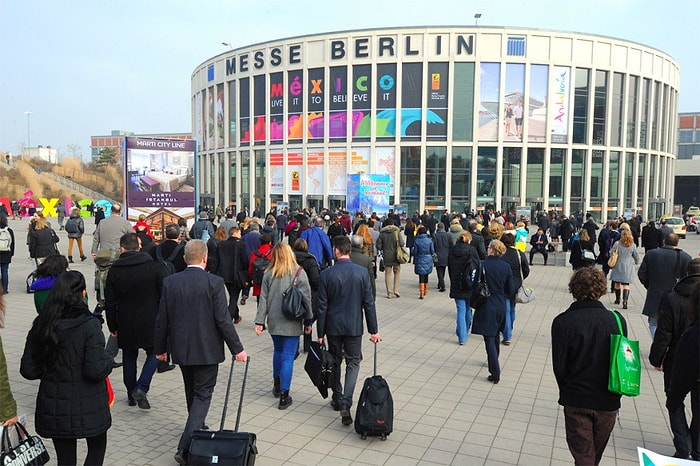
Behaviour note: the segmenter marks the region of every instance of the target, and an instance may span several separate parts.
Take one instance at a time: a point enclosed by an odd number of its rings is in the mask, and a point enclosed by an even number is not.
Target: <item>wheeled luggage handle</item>
[[[372,375],[376,376],[377,374],[377,347],[378,343],[374,343],[374,374]]]
[[[223,432],[230,394],[234,363],[235,363],[235,356],[232,360],[229,375],[227,387],[223,409],[221,422],[220,429]],[[248,372],[248,367],[250,360],[249,356],[246,361],[239,403],[237,412],[237,416],[234,431],[238,432],[242,408],[242,404],[244,395],[244,391]]]

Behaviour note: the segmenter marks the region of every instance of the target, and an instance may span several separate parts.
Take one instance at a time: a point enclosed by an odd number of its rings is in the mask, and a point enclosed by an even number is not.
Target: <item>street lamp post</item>
[[[475,26],[479,25],[478,24],[478,20],[481,18],[482,14],[480,13],[476,13],[475,15],[474,13],[475,22]]]
[[[27,156],[29,156],[31,144],[30,135],[31,135],[30,126],[30,119],[32,112],[30,111],[25,111],[24,114],[27,115]]]
[[[230,50],[233,50],[232,44],[228,42],[221,42],[222,45],[228,47],[229,47]]]

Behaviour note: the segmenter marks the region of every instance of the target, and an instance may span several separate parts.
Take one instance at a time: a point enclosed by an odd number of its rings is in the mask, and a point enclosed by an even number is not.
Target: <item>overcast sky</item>
[[[90,136],[108,134],[115,129],[144,133],[191,132],[190,77],[196,66],[227,49],[220,42],[229,42],[236,48],[286,37],[342,30],[399,26],[474,25],[474,13],[481,13],[480,26],[512,26],[598,34],[638,42],[665,52],[679,62],[681,69],[680,112],[700,111],[700,90],[696,84],[700,66],[697,53],[700,0],[518,0],[478,1],[356,0],[346,1],[266,0],[262,1],[220,0],[0,0],[0,150],[20,153],[27,140],[27,111],[31,111],[31,144],[57,147],[62,155],[69,154],[67,144],[78,144],[85,159],[90,154]]]

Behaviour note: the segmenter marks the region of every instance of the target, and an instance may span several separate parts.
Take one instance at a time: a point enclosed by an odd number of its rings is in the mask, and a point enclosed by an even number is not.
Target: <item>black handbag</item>
[[[307,358],[304,367],[312,382],[317,388],[324,399],[328,397],[328,390],[332,389],[334,365],[334,357],[326,349],[325,344],[320,344],[317,342],[311,341],[309,345],[309,349],[307,353]]]
[[[291,320],[299,320],[303,319],[307,312],[307,309],[304,303],[302,292],[297,288],[297,283],[299,275],[303,268],[299,267],[293,279],[292,283],[283,294],[282,307],[282,311],[285,316],[286,317]]]
[[[379,270],[380,272],[384,272],[385,270],[385,266],[383,256],[380,251],[378,258],[379,256]]]
[[[13,446],[9,436],[9,427],[3,429],[2,440],[2,452],[0,456],[0,463],[4,466],[36,466],[43,465],[49,462],[50,458],[45,446],[42,441],[38,436],[31,436],[23,425],[19,422],[14,425],[19,439],[19,444]]]
[[[470,306],[476,309],[482,307],[490,296],[489,288],[486,279],[486,273],[482,263],[480,261],[477,272],[477,279],[474,284],[470,301]]]

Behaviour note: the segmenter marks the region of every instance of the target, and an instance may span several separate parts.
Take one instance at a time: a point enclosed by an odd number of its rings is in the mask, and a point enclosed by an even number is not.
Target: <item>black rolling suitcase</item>
[[[220,427],[219,431],[198,430],[193,433],[187,464],[192,465],[254,465],[257,453],[256,440],[256,433],[238,432],[245,386],[247,377],[249,358],[246,362],[235,426],[235,430],[224,430],[224,425],[229,398],[234,361],[232,361]]]
[[[374,375],[365,380],[358,402],[354,424],[356,432],[361,435],[363,441],[368,436],[380,436],[382,440],[386,440],[386,437],[393,431],[393,399],[387,382],[381,375],[377,375],[377,345],[375,342],[374,353]]]

